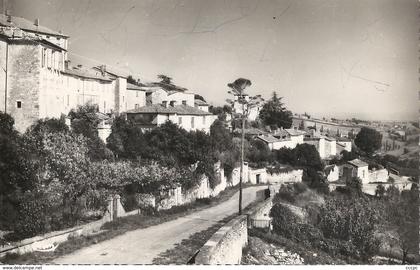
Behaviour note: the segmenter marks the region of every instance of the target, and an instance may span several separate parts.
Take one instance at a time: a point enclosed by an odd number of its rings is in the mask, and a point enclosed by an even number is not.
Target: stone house
[[[167,121],[170,121],[189,131],[201,130],[207,133],[210,132],[210,127],[215,120],[217,116],[210,113],[188,105],[186,104],[177,105],[173,104],[168,104],[167,101],[163,101],[162,104],[154,104],[127,111],[127,119],[140,126],[145,130],[149,130],[163,124]]]
[[[266,168],[254,169],[256,168],[249,168],[248,177],[248,182],[254,184],[258,184],[267,183],[267,173]]]
[[[342,138],[341,138],[337,140],[336,145],[337,151],[336,149],[337,154],[341,154],[341,152],[345,150],[349,152],[353,151],[352,150],[352,143],[350,139]]]
[[[368,164],[358,159],[354,159],[354,160],[349,161],[344,165],[343,166],[343,178],[347,180],[351,180],[353,177],[357,177],[361,179],[362,180],[362,184],[368,184],[370,180],[369,179],[369,175]]]
[[[195,107],[199,109],[204,111],[209,112],[209,104],[205,102],[204,101],[199,99],[195,99],[194,103]]]
[[[281,128],[270,134],[264,134],[257,137],[257,139],[261,140],[266,143],[270,150],[276,150],[280,149],[284,147],[293,149],[298,144],[304,143],[304,135],[305,133],[301,131],[294,128],[290,129],[285,129]]]
[[[322,136],[317,136],[304,138],[304,143],[311,144],[309,145],[314,145],[319,153],[321,159],[326,159],[336,155],[337,151],[336,140],[332,138],[324,136],[320,135]]]

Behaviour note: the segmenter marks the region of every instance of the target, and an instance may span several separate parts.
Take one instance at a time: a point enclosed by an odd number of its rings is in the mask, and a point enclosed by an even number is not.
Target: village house
[[[154,104],[127,111],[127,119],[139,126],[144,130],[150,130],[165,123],[166,121],[170,121],[178,125],[188,131],[194,131],[199,130],[207,133],[210,132],[210,127],[215,120],[217,116],[210,113],[188,105],[185,103],[178,105],[174,103],[168,105],[167,101],[163,101],[162,104]]]
[[[352,143],[350,139],[346,138],[338,138],[336,144],[336,150],[337,154],[339,154],[343,151],[346,150],[347,152],[351,152],[352,150]]]
[[[308,138],[304,138],[304,143],[311,144],[309,145],[314,145],[319,153],[321,159],[325,159],[330,158],[336,155],[337,154],[336,141],[334,138],[327,137],[322,135],[320,136],[316,136]]]
[[[296,147],[296,145],[304,143],[304,132],[296,129],[297,128],[287,129],[280,128],[271,134],[262,134],[256,138],[266,143],[270,150],[276,150],[280,149],[284,147],[292,149]]]
[[[358,159],[354,159],[354,160],[349,161],[344,165],[343,166],[343,177],[348,180],[350,180],[355,177],[360,178],[363,184],[369,183],[369,175],[368,164],[365,162]]]
[[[194,103],[195,107],[199,109],[204,111],[209,112],[209,104],[208,104],[202,100],[198,99],[195,99]]]
[[[325,167],[324,171],[328,181],[330,191],[335,190],[338,186],[345,187],[348,181],[352,181],[354,177],[360,178],[362,182],[362,191],[367,194],[372,195],[376,195],[377,186],[381,185],[385,188],[392,186],[396,187],[399,191],[411,189],[413,183],[408,176],[401,176],[390,173],[387,169],[382,167],[369,169],[369,164],[358,159],[354,159],[341,166],[331,165]]]

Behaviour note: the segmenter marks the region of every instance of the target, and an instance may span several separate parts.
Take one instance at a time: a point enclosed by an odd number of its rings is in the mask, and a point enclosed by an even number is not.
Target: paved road
[[[147,228],[135,230],[105,241],[79,250],[75,252],[56,259],[52,263],[65,264],[151,264],[153,260],[159,254],[169,249],[173,248],[176,243],[180,243],[184,239],[188,239],[190,235],[208,228],[224,218],[237,212],[239,192],[237,192],[232,198],[216,206],[199,211],[178,219]],[[243,207],[245,207],[256,199],[256,191],[267,188],[263,186],[257,186],[255,187],[249,187],[243,190]]]

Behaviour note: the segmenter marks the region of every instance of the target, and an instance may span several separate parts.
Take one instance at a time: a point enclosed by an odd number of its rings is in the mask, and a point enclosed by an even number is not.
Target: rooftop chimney
[[[106,69],[106,65],[102,65],[101,64],[100,69],[102,76],[105,76]]]
[[[39,25],[39,18],[36,18],[34,24],[34,25],[38,27]]]
[[[6,10],[7,22],[10,23],[12,22],[12,16],[10,14],[10,10]]]

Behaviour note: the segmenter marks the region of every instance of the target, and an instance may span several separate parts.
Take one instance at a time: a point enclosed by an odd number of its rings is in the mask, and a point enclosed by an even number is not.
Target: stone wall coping
[[[78,231],[97,223],[105,223],[104,218],[101,218],[101,219],[74,227],[58,231],[55,231],[47,233],[42,235],[38,235],[33,237],[24,239],[18,242],[16,242],[11,246],[2,250],[0,248],[0,254],[6,252],[25,246],[41,241],[58,236]]]
[[[246,211],[245,215],[250,216],[254,215],[257,212],[262,208],[266,206],[267,204],[272,203],[273,197],[270,197],[265,200],[259,203],[247,211]]]
[[[236,217],[230,221],[225,225],[218,230],[204,245],[200,250],[199,256],[201,252],[201,254],[210,254],[211,250],[215,248],[224,238],[226,234],[230,232],[233,228],[237,226],[243,222],[246,222],[247,218],[247,215],[241,215]]]

